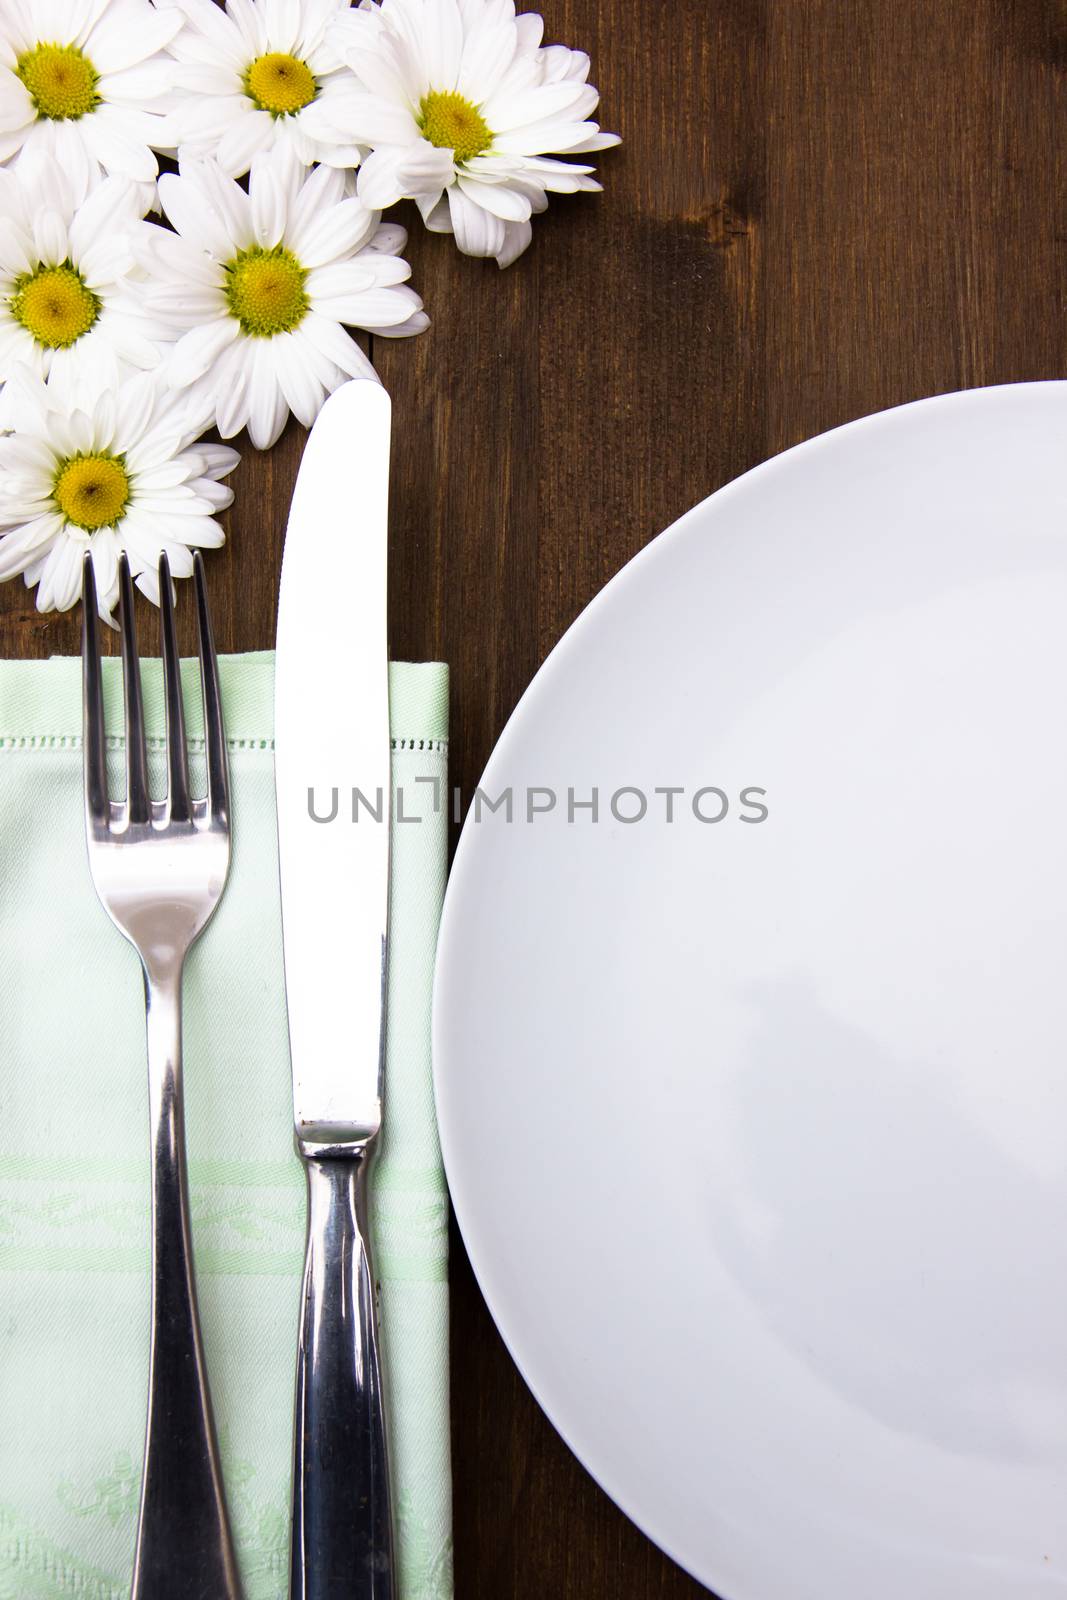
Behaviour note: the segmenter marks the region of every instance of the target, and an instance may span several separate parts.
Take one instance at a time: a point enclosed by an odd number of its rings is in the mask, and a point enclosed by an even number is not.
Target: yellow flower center
[[[244,333],[252,337],[270,337],[292,330],[300,324],[309,308],[309,301],[305,291],[307,273],[290,251],[279,245],[269,250],[255,246],[239,252],[227,266],[225,290],[232,315],[238,320]]]
[[[318,92],[318,85],[310,69],[304,61],[290,54],[282,53],[267,53],[254,60],[247,69],[244,80],[246,91],[257,107],[277,117],[294,114],[314,100]]]
[[[101,101],[97,89],[99,77],[92,63],[77,46],[54,43],[40,43],[19,56],[16,63],[16,71],[29,93],[39,117],[57,120],[77,119],[93,111]]]
[[[452,91],[430,91],[422,99],[419,110],[418,124],[426,140],[434,146],[451,149],[457,164],[470,159],[485,151],[492,143],[493,135],[477,107],[464,97]]]
[[[100,301],[71,264],[67,262],[56,266],[43,266],[17,280],[9,304],[12,314],[41,346],[52,349],[69,347],[93,327],[100,313]]]
[[[54,480],[53,497],[59,510],[69,522],[88,532],[116,524],[126,512],[130,498],[130,482],[123,458],[106,452],[71,457],[61,463]]]

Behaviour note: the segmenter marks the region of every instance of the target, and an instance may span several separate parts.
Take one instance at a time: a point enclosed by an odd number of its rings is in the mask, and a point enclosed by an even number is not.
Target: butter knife
[[[275,761],[285,974],[294,1097],[295,1139],[307,1176],[308,1224],[300,1316],[295,1411],[290,1600],[393,1600],[393,1543],[375,1283],[368,1242],[367,1175],[382,1119],[389,870],[390,750],[386,605],[390,401],[374,380],[353,380],[328,398],[308,438],[291,505],[280,582],[275,685]]]

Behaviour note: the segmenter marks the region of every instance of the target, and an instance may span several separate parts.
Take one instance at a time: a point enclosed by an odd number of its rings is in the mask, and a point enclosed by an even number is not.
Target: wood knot
[[[746,238],[751,230],[751,220],[727,198],[712,206],[706,218],[702,219],[709,242],[714,248],[729,249],[740,239]]]

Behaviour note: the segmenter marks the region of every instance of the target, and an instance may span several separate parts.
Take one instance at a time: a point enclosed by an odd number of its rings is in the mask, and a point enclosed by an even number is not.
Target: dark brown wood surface
[[[512,706],[548,650],[613,572],[686,508],[742,471],[803,438],[876,409],[958,387],[1067,376],[1067,86],[1067,0],[543,0],[547,36],[591,51],[605,125],[624,134],[624,147],[599,159],[605,195],[554,200],[527,255],[508,271],[459,257],[450,241],[414,230],[409,253],[435,327],[419,341],[377,341],[372,354],[396,405],[391,622],[395,656],[448,659],[453,669],[452,756],[454,778],[469,794]],[[706,1593],[658,1553],[596,1488],[545,1421],[511,1364],[482,1303],[457,1237],[452,1274],[457,1600],[677,1600]],[[219,645],[234,651],[271,645],[282,532],[303,435],[293,425],[270,455],[244,454],[226,548],[208,561]],[[39,617],[20,582],[0,587],[0,654],[35,655],[77,651],[77,615]]]

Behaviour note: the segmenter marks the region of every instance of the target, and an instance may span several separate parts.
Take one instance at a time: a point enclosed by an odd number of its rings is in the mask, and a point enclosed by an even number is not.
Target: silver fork
[[[181,1083],[181,988],[184,957],[215,911],[227,879],[230,852],[228,770],[218,676],[200,554],[194,564],[201,664],[207,775],[207,798],[191,799],[169,565],[165,553],[158,564],[166,716],[168,795],[162,802],[149,796],[143,708],[133,613],[133,586],[125,555],[120,560],[120,598],[126,741],[126,798],[109,801],[96,590],[91,556],[85,555],[83,575],[84,776],[88,857],[95,889],[112,920],[139,952],[145,982],[151,1128],[152,1254],[151,1346],[148,1411],[131,1600],[239,1600],[240,1586],[228,1523],[198,1318],[189,1228]]]

